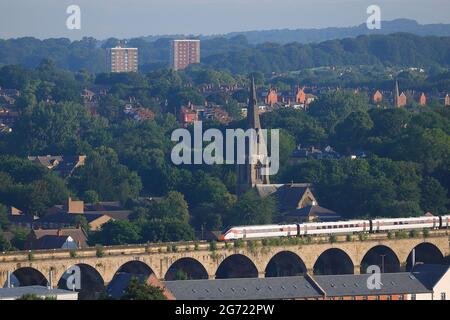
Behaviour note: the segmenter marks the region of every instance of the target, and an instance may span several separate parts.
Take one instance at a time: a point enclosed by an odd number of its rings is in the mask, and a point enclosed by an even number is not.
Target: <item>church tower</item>
[[[394,97],[394,106],[396,107],[400,107],[399,97],[400,99],[399,86],[398,81],[395,82]]]
[[[262,170],[266,164],[267,154],[267,148],[261,130],[257,101],[256,89],[253,77],[251,80],[250,93],[247,109],[247,118],[244,130],[250,129],[254,129],[257,136],[256,145],[251,155],[250,152],[249,139],[246,139],[245,153],[245,164],[237,164],[237,194],[240,195],[259,184],[268,184],[270,183],[268,175],[263,175]]]

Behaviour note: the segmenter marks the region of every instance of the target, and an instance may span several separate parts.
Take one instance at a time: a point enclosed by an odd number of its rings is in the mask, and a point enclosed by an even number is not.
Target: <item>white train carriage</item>
[[[255,239],[277,237],[281,237],[298,236],[298,224],[291,224],[289,225],[269,225],[249,226],[245,226],[233,227],[223,232],[219,240],[223,241],[243,239]]]
[[[444,229],[446,228],[450,228],[450,215],[446,215],[448,216],[442,216],[441,219],[441,223],[440,227]]]
[[[352,221],[330,222],[306,223],[300,225],[300,235],[310,235],[333,234],[341,234],[363,232],[370,232],[370,220],[350,220]]]
[[[387,231],[406,230],[421,229],[425,228],[434,229],[438,229],[440,226],[440,218],[431,216],[423,216],[425,217],[409,218],[381,219],[372,220],[372,231],[374,232]]]

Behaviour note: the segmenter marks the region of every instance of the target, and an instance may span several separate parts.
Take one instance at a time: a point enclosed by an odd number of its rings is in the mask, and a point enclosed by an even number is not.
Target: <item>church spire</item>
[[[247,126],[248,128],[259,129],[261,128],[259,117],[259,112],[257,104],[256,86],[255,85],[254,79],[253,77],[251,78],[250,93],[249,100],[247,110]]]
[[[261,126],[259,117],[259,113],[256,96],[256,87],[252,76],[249,94],[249,100],[247,110],[247,118],[246,129],[255,129],[257,136],[257,140],[256,145],[251,151],[249,144],[251,142],[246,140],[245,155],[245,164],[237,164],[237,196],[244,194],[248,190],[259,184],[268,184],[270,183],[268,175],[263,175],[262,172],[263,167],[267,165],[265,161],[267,157],[267,148],[261,130]]]
[[[396,80],[395,84],[394,101],[394,105],[395,107],[399,107],[400,106],[399,97],[400,97],[399,88],[398,80]]]

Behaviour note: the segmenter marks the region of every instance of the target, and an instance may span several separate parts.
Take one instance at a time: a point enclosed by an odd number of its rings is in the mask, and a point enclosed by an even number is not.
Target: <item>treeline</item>
[[[405,33],[398,34],[362,36],[313,44],[290,43],[285,45],[270,43],[251,45],[244,36],[240,35],[229,39],[223,38],[215,38],[202,41],[202,64],[218,70],[227,70],[233,73],[244,74],[257,70],[266,73],[290,71],[314,67],[351,65],[420,66],[424,67],[439,66],[448,67],[450,63],[450,37],[422,37]],[[91,72],[101,72],[105,70],[105,48],[118,44],[118,39],[110,39],[102,43],[92,38],[86,38],[80,41],[71,42],[67,39],[57,39],[39,40],[32,38],[20,38],[22,39],[0,40],[0,65],[11,64],[18,64],[34,67],[44,58],[48,58],[54,61],[58,67],[74,71],[85,69]],[[140,48],[140,70],[146,72],[168,66],[169,48],[169,39],[159,39],[153,42],[146,41],[142,38],[128,40],[127,45]]]

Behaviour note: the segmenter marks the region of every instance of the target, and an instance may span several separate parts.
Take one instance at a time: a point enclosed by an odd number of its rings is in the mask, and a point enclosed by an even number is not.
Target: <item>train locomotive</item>
[[[429,229],[433,230],[438,229],[446,229],[450,227],[450,215],[444,216],[430,216],[406,218],[384,218],[369,220],[356,220],[329,222],[317,222],[273,225],[239,226],[228,228],[222,232],[219,238],[220,241],[226,241],[244,239],[258,239],[282,237],[288,237],[314,235],[331,235],[361,233],[374,233],[381,232],[415,230]]]

